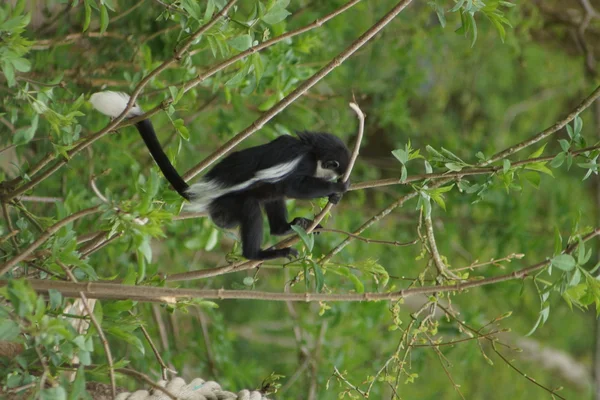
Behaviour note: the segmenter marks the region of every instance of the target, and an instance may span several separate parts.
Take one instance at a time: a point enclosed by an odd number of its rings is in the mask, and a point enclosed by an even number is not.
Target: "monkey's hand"
[[[283,256],[285,257],[291,261],[295,258],[297,258],[299,254],[299,253],[296,249],[289,247],[291,248],[285,248],[281,250],[287,250],[287,254]]]
[[[328,199],[333,204],[338,204],[341,199],[343,195],[343,193],[347,192],[348,189],[350,185],[350,181],[348,180],[345,182],[337,182],[336,184],[337,188],[336,192],[330,195]]]
[[[305,230],[307,230],[313,222],[314,221],[306,218],[299,217],[295,217],[290,224],[291,225],[296,225],[301,227]],[[321,224],[319,224],[314,228],[316,229],[320,229],[322,228]],[[315,234],[320,234],[320,232],[312,232]]]

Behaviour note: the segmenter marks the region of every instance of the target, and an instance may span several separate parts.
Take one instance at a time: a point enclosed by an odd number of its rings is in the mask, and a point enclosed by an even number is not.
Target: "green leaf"
[[[508,159],[504,159],[503,162],[503,173],[505,174],[510,170],[511,164],[509,160]]]
[[[31,63],[27,59],[21,57],[17,58],[9,59],[15,69],[20,72],[29,72],[31,69]]]
[[[62,304],[62,297],[61,293],[57,290],[53,289],[49,289],[48,291],[49,301],[50,301],[49,308],[52,309],[58,309]]]
[[[523,177],[533,186],[536,188],[540,188],[539,187],[541,180],[540,174],[537,172],[529,171],[525,171],[520,175]]]
[[[469,25],[469,29],[470,33],[472,36],[472,40],[471,47],[473,47],[476,42],[478,34],[477,29],[476,21],[473,13],[470,12],[466,14],[470,22]]]
[[[261,79],[264,73],[265,69],[265,68],[261,55],[258,53],[254,53],[251,57],[253,68],[254,66],[254,73],[257,84]]]
[[[566,126],[566,127],[569,138],[573,139],[574,135],[572,127],[569,125]]]
[[[271,25],[276,24],[283,21],[288,16],[292,14],[284,8],[274,7],[266,13],[262,18],[264,22]]]
[[[561,166],[564,162],[566,159],[566,153],[562,152],[560,153],[558,153],[550,163],[550,166],[553,168],[557,168]]]
[[[142,254],[147,262],[150,263],[152,262],[152,249],[150,243],[150,239],[147,235],[138,247],[138,251]]]
[[[568,254],[560,254],[551,259],[551,265],[564,271],[570,271],[574,269],[576,265],[575,259],[570,255]]]
[[[559,254],[561,253],[562,249],[562,237],[560,233],[560,231],[557,226],[555,226],[554,231],[554,254],[558,255]]]
[[[580,283],[582,275],[579,269],[575,269],[575,271],[572,276],[568,283],[569,287],[573,287],[578,285]]]
[[[25,128],[20,128],[16,130],[14,135],[12,139],[13,139],[13,144],[16,145],[22,145],[27,143],[31,141],[33,138],[35,134],[35,128],[31,127],[23,127]],[[35,117],[36,119],[37,117],[37,113]]]
[[[108,333],[117,338],[123,340],[128,343],[135,347],[141,354],[145,354],[145,349],[140,339],[132,333],[124,330],[116,326],[111,326],[106,329]]]
[[[530,156],[526,158],[536,158],[540,157],[543,153],[547,143],[533,153],[529,155]]]
[[[107,7],[103,4],[101,4],[100,13],[100,33],[103,34],[106,30],[108,26],[109,22],[109,18],[108,11]]]
[[[14,340],[18,338],[21,332],[19,327],[17,323],[9,319],[5,318],[0,318],[0,340],[6,341],[10,341]]]
[[[538,315],[538,318],[532,329],[524,336],[530,336],[535,332],[542,321],[542,316],[541,311]]]
[[[581,132],[583,124],[583,122],[580,116],[578,115],[577,115],[574,121],[574,132],[575,136],[579,135]]]
[[[2,63],[2,68],[9,87],[15,86],[16,84],[15,74],[13,65],[10,62],[6,61]]]
[[[448,170],[455,172],[458,172],[462,170],[463,168],[463,166],[459,164],[451,162],[449,162],[444,164]]]
[[[506,31],[502,23],[495,15],[496,14],[489,14],[491,15],[487,15],[489,19],[493,24],[498,32],[499,35],[502,42],[504,43],[506,35]]]
[[[227,42],[230,46],[239,51],[244,51],[251,47],[252,45],[252,38],[249,34],[245,34],[232,39]]]
[[[200,20],[201,16],[201,11],[199,3],[195,0],[181,0],[181,5],[184,10],[193,18],[197,20]]]
[[[560,145],[563,151],[566,152],[570,149],[570,145],[569,141],[568,141],[564,139],[560,139],[559,142]]]
[[[40,390],[39,398],[42,400],[66,400],[67,398],[67,394],[65,390],[62,386],[58,386],[49,389],[45,389],[41,391]]]
[[[443,29],[446,25],[446,19],[444,13],[444,9],[434,1],[429,1],[428,4],[435,11],[441,26],[442,26]]]
[[[208,0],[207,3],[206,9],[204,15],[204,20],[209,20],[212,16],[214,12],[215,8],[215,1],[213,0]]]
[[[314,235],[309,235],[304,228],[301,227],[297,225],[291,225],[291,228],[298,234],[300,238],[306,246],[309,253],[312,252],[314,245]]]
[[[315,277],[315,289],[317,293],[320,293],[323,287],[324,283],[324,276],[321,268],[318,264],[318,263],[312,260],[310,260],[311,264],[312,264],[313,270]]]
[[[78,369],[76,375],[75,380],[72,382],[68,399],[71,400],[77,400],[83,398],[83,394],[85,391],[85,385],[86,381],[85,376],[85,370],[82,364]]]
[[[401,182],[405,182],[407,178],[407,169],[405,165],[402,165],[401,172]]]
[[[433,169],[430,163],[426,160],[424,160],[425,173],[430,174],[433,172]]]
[[[364,293],[364,285],[361,281],[349,268],[340,266],[328,266],[328,271],[332,272],[345,277],[350,280],[353,284],[356,292],[359,293]]]
[[[545,166],[545,162],[538,162],[534,163],[528,164],[523,168],[530,170],[532,170],[542,172],[549,175],[553,177],[553,173],[550,169]]]
[[[409,160],[409,156],[408,152],[402,149],[397,149],[392,151],[392,155],[402,164],[406,164]]]
[[[208,239],[204,247],[205,251],[210,251],[214,249],[218,242],[218,236],[219,232],[217,229],[213,229],[210,234]]]

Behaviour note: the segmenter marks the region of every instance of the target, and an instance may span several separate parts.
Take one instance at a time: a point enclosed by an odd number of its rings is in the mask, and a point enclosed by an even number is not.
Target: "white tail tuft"
[[[129,101],[130,97],[127,93],[108,91],[95,93],[90,97],[90,101],[94,108],[104,114],[113,118],[118,117],[125,109]],[[142,110],[136,103],[128,112],[126,117],[129,118],[140,115],[144,112]]]

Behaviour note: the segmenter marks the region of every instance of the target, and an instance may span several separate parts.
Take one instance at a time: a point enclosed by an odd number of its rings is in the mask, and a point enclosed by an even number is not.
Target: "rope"
[[[238,394],[231,392],[222,390],[219,384],[213,381],[205,381],[199,378],[195,379],[188,384],[181,378],[177,377],[170,381],[161,380],[156,383],[161,386],[181,400],[270,400],[258,391],[241,390]],[[114,400],[170,400],[171,398],[165,393],[156,389],[148,390],[140,390],[132,393],[128,392],[120,393]]]

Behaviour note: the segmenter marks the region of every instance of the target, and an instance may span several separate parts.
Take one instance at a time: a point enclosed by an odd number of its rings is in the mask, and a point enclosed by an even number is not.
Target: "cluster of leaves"
[[[26,0],[18,0],[15,6],[11,7],[10,2],[0,6],[0,65],[6,79],[9,87],[16,86],[16,80],[15,72],[28,72],[32,69],[30,61],[23,57],[29,50],[33,42],[24,37],[23,33],[30,21],[30,15],[23,13],[26,4]]]
[[[559,293],[572,310],[572,305],[584,309],[593,304],[596,308],[596,315],[600,315],[600,280],[596,273],[600,266],[600,262],[595,264],[592,268],[585,267],[591,261],[592,251],[582,239],[591,230],[587,228],[579,228],[579,221],[577,221],[574,228],[575,235],[571,236],[566,242],[571,246],[578,246],[575,255],[563,252],[563,239],[558,230],[555,231],[555,255],[549,260],[547,268],[534,276],[534,281],[538,290],[541,308],[536,322],[527,335],[533,334],[541,324],[545,324],[550,315],[550,293]],[[551,277],[555,269],[559,274],[551,281],[541,276],[547,275]]]
[[[455,5],[447,11],[436,1],[429,1],[428,4],[436,13],[440,23],[444,28],[446,24],[446,12],[459,13],[461,25],[455,32],[471,38],[473,47],[476,43],[478,34],[475,16],[478,13],[483,14],[495,27],[503,43],[506,36],[506,30],[505,26],[512,27],[510,21],[506,18],[504,9],[514,8],[515,4],[507,1],[497,0],[486,1],[478,0],[455,0]]]
[[[8,303],[0,304],[0,336],[3,340],[22,345],[24,350],[3,367],[3,371],[9,371],[2,381],[4,388],[8,390],[36,384],[41,374],[54,385],[49,388],[40,388],[39,395],[46,399],[76,399],[85,397],[85,384],[87,379],[96,379],[107,374],[107,366],[92,366],[92,356],[99,351],[94,343],[97,333],[88,316],[73,314],[68,304],[58,291],[49,290],[47,300],[42,296],[38,296],[25,280],[11,280],[6,287],[0,288],[0,295],[6,299]],[[140,325],[140,321],[129,312],[134,304],[130,301],[108,303],[96,303],[94,310],[94,318],[109,335],[127,343],[143,354],[144,346],[138,337],[133,333]],[[127,366],[128,360],[115,360],[114,367],[119,368]],[[72,371],[76,374],[74,381],[70,382],[64,371]],[[85,333],[78,332],[78,325],[89,326]],[[77,364],[72,363],[76,357]]]

